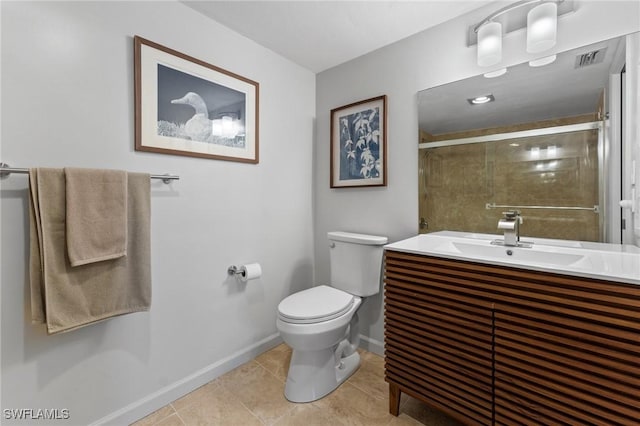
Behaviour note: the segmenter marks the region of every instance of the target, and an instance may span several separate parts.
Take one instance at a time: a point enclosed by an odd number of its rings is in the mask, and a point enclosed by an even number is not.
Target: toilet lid
[[[332,287],[322,285],[292,294],[281,301],[278,307],[279,314],[284,321],[302,323],[308,323],[324,321],[341,316],[353,306],[354,300],[353,295]]]

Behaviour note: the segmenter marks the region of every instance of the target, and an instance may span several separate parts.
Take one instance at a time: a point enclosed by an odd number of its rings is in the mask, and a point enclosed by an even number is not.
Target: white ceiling
[[[184,1],[185,4],[235,31],[285,57],[305,68],[317,73],[345,62],[449,20],[490,3],[485,0],[455,0],[381,1],[375,0],[363,1],[314,1],[310,0],[288,1],[237,1]]]

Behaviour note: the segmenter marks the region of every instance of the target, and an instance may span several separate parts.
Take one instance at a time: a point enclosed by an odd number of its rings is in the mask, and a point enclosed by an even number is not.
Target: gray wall
[[[1,181],[1,334],[2,408],[67,408],[72,418],[53,424],[85,425],[105,418],[122,425],[278,342],[275,324],[277,303],[291,292],[311,285],[313,264],[312,221],[312,148],[315,108],[315,75],[177,2],[1,2],[1,6],[2,46],[2,101],[1,160],[15,167],[96,167],[181,175],[170,187],[154,180],[151,193],[153,302],[150,312],[126,315],[62,335],[47,336],[42,326],[30,325],[26,270],[28,247],[27,175],[15,175]],[[260,82],[260,163],[256,165],[140,152],[134,152],[133,35],[138,35]],[[226,278],[228,265],[254,261],[262,263],[263,278],[243,285]]]
[[[492,5],[477,10],[359,58],[318,74],[316,106],[317,122],[315,149],[315,210],[316,282],[329,282],[329,264],[326,233],[333,230],[354,231],[388,236],[392,242],[418,234],[418,150],[417,95],[418,91],[533,59],[525,51],[526,32],[522,30],[507,34],[503,44],[503,64],[489,69],[481,69],[476,64],[476,48],[466,46],[466,36],[468,27],[476,24],[501,6]],[[388,95],[388,186],[384,188],[352,189],[329,189],[330,109],[383,94]],[[560,17],[558,24],[558,42],[553,51],[559,52],[640,30],[639,5],[637,1],[575,1],[576,12]],[[382,352],[383,328],[382,294],[369,299],[361,310],[361,329],[374,350]]]

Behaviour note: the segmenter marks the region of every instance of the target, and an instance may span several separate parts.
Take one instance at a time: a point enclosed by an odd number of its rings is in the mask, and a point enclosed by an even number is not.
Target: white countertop
[[[493,245],[491,241],[503,239],[501,235],[483,234],[449,231],[442,231],[426,234],[422,234],[384,246],[389,250],[497,265],[508,266],[567,275],[586,277],[640,285],[640,247],[627,245],[522,237],[521,241],[534,243],[530,248]]]

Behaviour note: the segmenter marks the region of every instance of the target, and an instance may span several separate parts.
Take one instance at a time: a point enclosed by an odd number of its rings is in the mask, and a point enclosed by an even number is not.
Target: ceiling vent
[[[583,68],[590,65],[597,64],[603,62],[607,48],[604,48],[577,55],[576,57],[575,66],[576,69]]]

